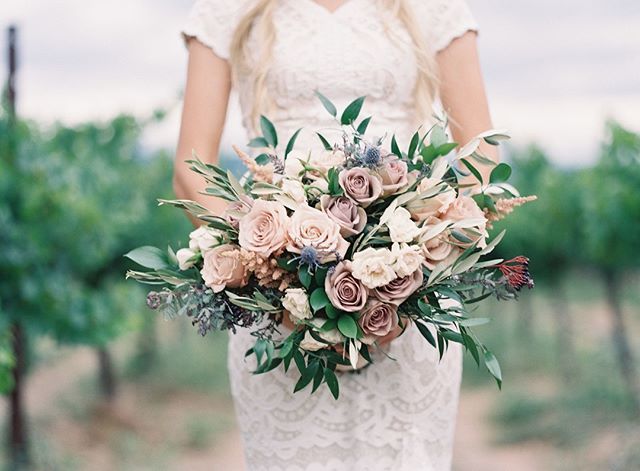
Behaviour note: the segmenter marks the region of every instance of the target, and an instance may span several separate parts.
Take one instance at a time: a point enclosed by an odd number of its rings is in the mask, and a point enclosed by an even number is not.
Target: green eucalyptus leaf
[[[289,154],[293,149],[296,141],[300,132],[301,132],[302,128],[298,128],[289,140],[286,147],[285,154],[285,160]]]
[[[318,311],[322,309],[330,303],[329,299],[324,289],[325,288],[316,288],[312,293],[309,299],[309,302],[314,312]]]
[[[349,125],[353,123],[357,119],[360,112],[363,104],[366,97],[362,96],[362,97],[357,98],[348,105],[345,109],[341,116],[341,125]]]
[[[351,338],[357,338],[358,330],[357,324],[353,317],[347,314],[344,314],[338,318],[338,328],[341,333],[346,337]]]
[[[508,180],[511,174],[511,168],[508,164],[504,163],[500,163],[495,167],[493,169],[490,176],[490,182],[495,183],[504,182]]]
[[[167,268],[169,267],[166,261],[163,251],[158,248],[150,246],[143,246],[133,250],[124,255],[126,257],[145,268],[157,270]]]
[[[264,138],[268,144],[270,146],[274,148],[277,147],[278,141],[277,133],[274,125],[268,118],[261,114],[260,121],[260,125]]]
[[[334,104],[325,96],[318,91],[316,90],[314,93],[320,100],[326,110],[335,118],[337,115],[337,110]]]
[[[267,164],[270,162],[270,158],[268,154],[264,153],[262,153],[255,157],[255,159],[254,159],[257,164],[262,166]]]
[[[365,134],[369,124],[372,117],[370,116],[361,121],[357,128],[357,132],[362,135],[364,135]]]

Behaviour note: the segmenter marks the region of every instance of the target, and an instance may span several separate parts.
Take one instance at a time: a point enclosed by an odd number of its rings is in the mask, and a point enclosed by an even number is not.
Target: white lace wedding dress
[[[462,364],[462,350],[453,342],[441,362],[436,351],[413,328],[391,343],[389,355],[398,361],[378,356],[378,361],[358,373],[342,373],[340,379],[340,398],[336,402],[324,386],[311,396],[307,390],[292,394],[297,374],[292,367],[287,374],[280,368],[263,375],[251,375],[255,362],[244,360],[244,353],[252,344],[252,339],[246,331],[230,336],[228,364],[238,423],[242,434],[247,470],[292,471],[337,470],[450,470]],[[305,127],[298,140],[299,147],[320,148],[313,130],[337,127],[312,92],[317,89],[332,99],[340,109],[357,96],[367,95],[362,117],[373,115],[368,134],[373,136],[395,131],[401,145],[406,146],[415,126],[411,123],[412,92],[417,70],[408,34],[397,19],[383,16],[376,0],[348,0],[333,13],[312,0],[278,0],[274,18],[277,34],[267,85],[269,94],[276,106],[269,114],[284,142],[300,127]],[[230,41],[236,24],[253,0],[196,0],[183,31],[184,36],[195,37],[221,57],[228,58]],[[422,27],[427,44],[436,52],[467,31],[476,29],[476,24],[464,0],[409,0],[418,24]],[[234,85],[239,92],[245,125],[250,135],[249,119],[252,83],[242,78]],[[394,31],[394,39],[385,32],[385,26]]]

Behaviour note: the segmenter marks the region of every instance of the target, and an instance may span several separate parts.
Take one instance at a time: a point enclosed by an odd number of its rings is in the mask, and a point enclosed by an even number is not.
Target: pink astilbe
[[[271,287],[283,291],[291,285],[295,280],[295,276],[291,273],[278,266],[276,258],[266,258],[261,256],[255,252],[243,249],[240,249],[240,255],[242,262],[247,269],[254,274],[260,286]]]
[[[501,220],[509,214],[514,211],[514,209],[525,204],[525,203],[537,200],[537,196],[531,195],[532,196],[499,199],[495,203],[496,212],[492,211],[487,208],[483,210],[488,221],[493,222]]]
[[[232,148],[247,168],[252,175],[254,181],[257,181],[269,183],[273,183],[275,170],[274,164],[270,162],[264,165],[260,165],[249,155],[238,148],[237,146],[233,145]]]

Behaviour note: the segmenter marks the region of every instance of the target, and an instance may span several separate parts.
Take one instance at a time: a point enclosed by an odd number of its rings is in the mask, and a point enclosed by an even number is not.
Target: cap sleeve
[[[181,29],[181,34],[186,44],[189,38],[195,38],[208,47],[212,49],[215,54],[224,59],[228,59],[230,54],[230,46],[235,29],[241,17],[246,2],[237,0],[195,0]]]
[[[463,35],[468,31],[478,31],[478,25],[466,1],[464,0],[412,0],[418,22],[424,29],[425,38],[429,47],[435,52],[440,51],[445,48],[455,39]]]

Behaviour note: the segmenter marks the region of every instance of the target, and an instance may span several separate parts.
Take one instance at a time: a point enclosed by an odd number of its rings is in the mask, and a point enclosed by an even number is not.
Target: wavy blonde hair
[[[251,123],[256,128],[260,114],[268,113],[273,105],[267,92],[266,79],[269,71],[276,34],[273,16],[278,0],[258,0],[240,20],[236,28],[231,42],[230,57],[234,82],[240,75],[248,75],[252,77],[253,89],[253,104],[251,114]],[[416,113],[415,120],[419,123],[424,122],[432,112],[438,86],[438,76],[435,56],[425,43],[423,36],[407,0],[377,0],[379,8],[384,12],[385,31],[392,39],[397,40],[397,36],[389,25],[389,18],[397,18],[405,28],[411,39],[418,69],[418,77],[413,91],[416,105]],[[253,55],[249,48],[248,39],[255,27],[258,38],[257,43],[262,46],[258,54],[258,62],[254,65],[251,59]]]

